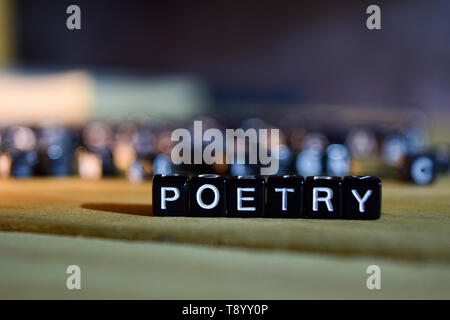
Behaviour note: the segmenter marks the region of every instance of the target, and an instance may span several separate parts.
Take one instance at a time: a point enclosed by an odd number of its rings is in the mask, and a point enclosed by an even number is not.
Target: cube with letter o
[[[214,174],[200,174],[193,177],[190,182],[190,209],[189,216],[198,217],[222,217],[226,216],[226,178],[222,176]]]

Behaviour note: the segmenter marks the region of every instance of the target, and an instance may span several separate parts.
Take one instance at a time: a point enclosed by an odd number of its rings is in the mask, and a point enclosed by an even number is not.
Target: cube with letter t
[[[264,213],[265,199],[265,181],[263,177],[259,176],[239,176],[235,177],[231,177],[227,182],[227,217],[263,217]]]
[[[267,180],[267,211],[266,216],[273,218],[301,218],[303,211],[303,198],[304,178],[299,176],[291,175],[285,175],[281,176],[270,176]]]
[[[187,216],[189,205],[189,196],[188,192],[189,178],[185,176],[173,174],[174,175],[155,175],[153,179],[152,195],[153,199],[153,216]]]
[[[352,219],[373,220],[379,218],[381,213],[381,188],[382,184],[380,178],[373,176],[348,176],[343,179],[343,197],[344,201],[343,210],[343,218]]]
[[[304,217],[322,219],[337,219],[341,218],[342,206],[342,180],[340,177],[326,176],[308,176],[305,183],[304,202]]]

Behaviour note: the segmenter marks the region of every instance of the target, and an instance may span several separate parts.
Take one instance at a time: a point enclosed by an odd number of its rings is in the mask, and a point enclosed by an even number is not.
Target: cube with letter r
[[[341,218],[342,208],[342,180],[340,177],[328,176],[310,176],[306,178],[304,197],[304,217],[308,218],[325,219],[337,219]]]
[[[155,175],[153,179],[152,193],[153,215],[156,216],[186,216],[189,208],[189,192],[188,194],[189,178],[186,176],[174,174],[170,175]]]
[[[382,184],[380,178],[373,176],[348,176],[343,178],[343,197],[344,201],[343,210],[343,218],[350,219],[372,220],[380,218],[381,210],[381,190]]]

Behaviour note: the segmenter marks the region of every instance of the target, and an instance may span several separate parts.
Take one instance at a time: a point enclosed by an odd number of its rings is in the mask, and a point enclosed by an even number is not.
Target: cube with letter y
[[[152,203],[153,205],[153,216],[187,216],[189,206],[189,193],[188,195],[189,178],[185,176],[174,174],[171,175],[155,175],[153,179],[152,195],[153,199]]]
[[[326,176],[308,176],[305,183],[304,202],[304,217],[308,218],[327,219],[337,219],[341,218],[342,208],[342,180],[340,177]]]
[[[374,176],[348,176],[343,179],[343,198],[344,202],[343,209],[343,218],[350,219],[373,220],[379,218],[381,213],[381,191],[382,183],[380,179]]]

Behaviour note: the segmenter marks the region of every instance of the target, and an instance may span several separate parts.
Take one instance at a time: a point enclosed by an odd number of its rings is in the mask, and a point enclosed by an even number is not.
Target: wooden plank
[[[218,299],[431,299],[450,299],[450,277],[448,264],[424,262],[398,261],[372,257],[344,257],[271,250],[258,250],[150,242],[140,242],[60,236],[0,232],[0,299],[7,299]],[[366,267],[376,263],[381,269],[381,290],[368,290],[366,286],[367,276]],[[74,264],[81,268],[81,290],[70,290],[66,289],[67,267]]]
[[[41,179],[0,181],[0,230],[72,235],[134,240],[148,240],[195,243],[265,249],[281,249],[308,252],[348,255],[367,255],[400,259],[440,261],[446,263],[450,262],[450,215],[449,178],[442,179],[434,186],[422,187],[385,181],[383,188],[383,201],[382,218],[377,221],[345,221],[305,220],[254,219],[159,217],[144,216],[151,215],[151,183],[133,184],[123,180],[84,181],[74,178],[69,179]]]

